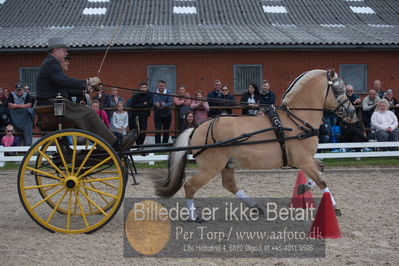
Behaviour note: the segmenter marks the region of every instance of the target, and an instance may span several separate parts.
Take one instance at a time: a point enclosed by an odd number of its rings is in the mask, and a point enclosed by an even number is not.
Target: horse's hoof
[[[341,215],[342,217],[342,214],[340,210],[341,209],[335,209],[335,212],[336,216],[340,217]]]
[[[308,191],[309,189],[310,191],[310,187],[309,187],[305,184],[300,184],[297,189],[297,195],[301,195]]]
[[[264,211],[260,206],[256,205],[251,209],[251,213],[253,211],[257,211],[257,213],[261,216],[263,216],[265,214]]]

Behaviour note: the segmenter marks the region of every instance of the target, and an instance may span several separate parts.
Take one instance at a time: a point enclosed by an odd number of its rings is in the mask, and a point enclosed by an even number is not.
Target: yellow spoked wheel
[[[36,159],[36,164],[35,168],[43,171],[47,171],[47,173],[51,173],[61,177],[62,175],[56,171],[54,169],[49,162],[47,162],[43,155],[52,156],[52,155],[57,156],[57,146],[55,141],[49,141],[41,147],[41,153],[39,153]],[[32,171],[35,175],[36,181],[36,185],[38,185],[38,189],[43,199],[46,199],[46,203],[52,208],[56,208],[56,211],[67,215],[67,210],[63,209],[62,206],[57,206],[56,202],[53,201],[52,197],[48,197],[52,191],[55,187],[41,186],[46,184],[48,177],[42,174],[38,171]],[[107,210],[112,207],[115,202],[115,198],[110,200],[100,194],[98,195],[105,200],[100,205],[102,209]],[[82,139],[81,137],[77,137],[77,143],[85,145],[86,150],[91,144],[89,138]],[[85,215],[99,214],[100,210],[96,209],[92,209]],[[88,174],[90,175],[83,177],[83,180],[92,179],[92,175]],[[81,215],[80,213],[75,210],[71,215]],[[68,145],[71,141],[71,136],[67,136]],[[87,170],[91,166],[83,166],[82,169]],[[60,168],[65,171],[65,166],[61,165]],[[94,188],[94,185],[91,183],[87,183],[92,187]],[[71,167],[71,162],[70,161],[68,167]],[[86,188],[86,193],[89,193]]]
[[[47,230],[65,233],[90,233],[100,228],[110,221],[120,207],[125,193],[125,172],[118,156],[110,145],[104,140],[89,131],[75,130],[63,130],[54,132],[42,138],[28,150],[19,169],[18,178],[18,189],[20,199],[25,209],[32,219]]]

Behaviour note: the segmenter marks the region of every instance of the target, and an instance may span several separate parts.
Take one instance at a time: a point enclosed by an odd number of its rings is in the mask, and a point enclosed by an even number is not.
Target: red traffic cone
[[[323,196],[316,214],[315,220],[313,222],[311,229],[309,233],[309,237],[318,239],[331,238],[341,238],[341,235],[338,223],[332,202],[331,197],[329,192],[324,192]]]
[[[293,208],[303,208],[305,209],[310,208],[314,208],[314,203],[312,194],[311,190],[306,191],[303,195],[298,195],[298,188],[299,186],[307,183],[307,181],[304,172],[301,170],[299,170],[298,174],[292,197],[291,206]]]

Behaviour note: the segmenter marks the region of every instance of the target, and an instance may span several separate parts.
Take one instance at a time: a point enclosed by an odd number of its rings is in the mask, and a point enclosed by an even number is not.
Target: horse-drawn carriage
[[[194,154],[200,171],[184,185],[188,205],[194,206],[193,199],[195,192],[217,174],[222,173],[223,186],[234,194],[238,191],[234,178],[234,168],[239,167],[254,169],[270,169],[288,165],[300,168],[322,189],[326,187],[313,156],[317,148],[317,135],[322,116],[322,111],[327,108],[334,109],[342,114],[353,116],[355,109],[347,100],[342,83],[334,71],[314,70],[303,74],[293,82],[283,97],[283,105],[279,107],[269,106],[269,117],[239,117],[225,116],[206,121],[195,129],[189,129],[180,136],[173,147],[156,147],[117,153],[106,141],[92,133],[77,129],[60,129],[71,126],[62,122],[61,105],[43,107],[36,109],[40,119],[38,126],[42,131],[52,131],[33,144],[26,154],[19,168],[18,179],[18,190],[21,201],[26,211],[34,221],[49,231],[67,233],[90,233],[100,228],[110,221],[119,209],[124,198],[131,155],[135,153],[161,151],[170,152],[169,165],[169,175],[156,182],[156,190],[158,195],[169,197],[174,195],[184,184],[184,170],[186,154],[190,151]],[[250,202],[243,196],[243,202]],[[196,218],[194,213],[191,218]]]

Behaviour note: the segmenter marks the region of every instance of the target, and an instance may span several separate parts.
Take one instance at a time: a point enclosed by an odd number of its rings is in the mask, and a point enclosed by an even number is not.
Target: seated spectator
[[[182,132],[183,131],[183,127],[184,119],[187,113],[190,111],[191,99],[183,98],[186,97],[190,97],[190,95],[186,90],[184,86],[180,86],[178,90],[177,91],[177,96],[181,96],[179,97],[173,97],[173,103],[174,105],[177,109],[179,120],[179,124],[178,122],[179,127],[179,131]]]
[[[388,101],[389,105],[389,108],[398,118],[399,114],[399,109],[397,108],[392,108],[395,107],[399,107],[399,103],[395,97],[393,97],[393,93],[392,89],[388,89],[385,94],[384,99],[386,99]]]
[[[322,123],[319,128],[319,134],[318,139],[319,137],[319,143],[329,143],[330,141],[331,130],[330,129],[327,123],[326,124],[324,120],[323,119]]]
[[[373,114],[371,118],[371,124],[372,128],[375,132],[376,138],[378,142],[391,141],[398,141],[399,139],[398,119],[392,111],[389,111],[389,104],[387,100],[383,98],[378,104],[376,110]]]
[[[382,82],[379,80],[374,80],[373,84],[373,88],[376,92],[378,96],[379,96],[381,100],[385,94],[385,92],[382,87]]]
[[[130,107],[140,109],[132,111],[131,115],[129,118],[129,128],[131,129],[136,128],[136,117],[138,117],[138,121],[140,130],[140,134],[136,141],[136,145],[141,145],[145,142],[146,134],[141,131],[147,131],[147,121],[150,114],[150,110],[139,110],[144,109],[151,108],[153,105],[153,95],[147,93],[148,90],[147,83],[140,83],[139,88],[140,92],[133,95],[130,102]]]
[[[188,111],[185,116],[182,129],[184,129],[181,132],[189,128],[195,128],[197,126],[194,119],[194,115],[193,111]]]
[[[377,92],[374,90],[372,89],[368,91],[368,96],[365,97],[362,102],[363,115],[363,119],[364,127],[366,128],[370,128],[370,120],[373,113],[378,103],[381,99],[378,95],[377,97]]]
[[[241,97],[240,102],[241,104],[245,104],[245,107],[249,107],[247,108],[242,109],[242,114],[245,115],[256,115],[256,108],[258,107],[259,99],[259,93],[258,86],[254,83],[250,83],[248,87],[247,92],[244,92]]]
[[[261,88],[261,92],[259,96],[259,104],[272,105],[272,104],[274,105],[275,104],[275,100],[276,98],[275,93],[270,90],[270,83],[266,80],[265,79],[262,83]]]
[[[110,128],[110,124],[109,119],[107,114],[104,110],[100,109],[100,102],[97,100],[93,100],[91,104],[92,109],[97,112],[97,113],[100,117],[104,124],[109,128]]]
[[[196,93],[196,100],[193,100],[190,106],[190,107],[193,111],[194,115],[194,120],[196,123],[198,125],[207,120],[208,118],[208,111],[210,110],[209,105],[207,102],[207,101],[202,100],[203,98],[203,92],[200,90],[199,89]]]
[[[34,111],[32,107],[32,100],[29,94],[23,91],[23,86],[19,82],[16,86],[16,90],[11,93],[8,99],[8,107],[10,111],[11,120],[14,127],[22,131],[24,136],[24,145],[28,146],[32,145],[32,128],[34,116]]]
[[[354,89],[352,85],[351,84],[347,84],[345,90],[346,88],[346,94],[349,100],[351,101],[352,105],[357,105],[361,103],[361,99],[358,95],[354,93]]]
[[[219,101],[212,99],[217,99],[219,98],[221,94],[222,83],[218,78],[215,82],[214,88],[209,94],[208,92],[207,98],[209,106],[219,106]],[[210,109],[208,113],[209,117],[213,117],[212,118],[217,116],[220,114],[220,110],[218,109]]]
[[[340,127],[341,131],[340,142],[367,142],[369,139],[365,135],[363,131],[362,123],[359,121],[353,121],[350,119],[343,119],[345,120],[341,120]]]
[[[221,90],[221,94],[219,98],[220,99],[219,104],[221,106],[235,106],[236,104],[233,95],[229,93],[229,88],[225,85],[224,85]],[[223,109],[219,111],[221,111],[221,114],[232,114],[232,109]]]
[[[13,125],[10,124],[6,126],[5,130],[5,134],[2,139],[1,142],[1,144],[5,147],[15,146],[19,146],[19,138],[16,136],[14,136],[15,133]]]
[[[323,114],[323,119],[330,129],[335,126],[337,126],[337,116],[334,112],[330,111],[324,111]]]

